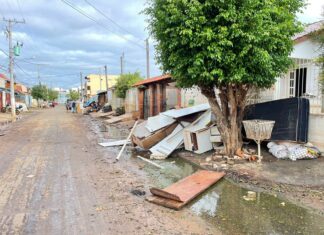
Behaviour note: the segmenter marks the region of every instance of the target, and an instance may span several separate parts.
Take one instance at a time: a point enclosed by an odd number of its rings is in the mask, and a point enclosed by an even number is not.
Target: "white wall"
[[[293,58],[297,58],[312,59],[317,58],[320,54],[320,52],[319,45],[315,43],[310,40],[306,40],[306,41],[301,42],[294,45],[294,49],[290,56]]]
[[[309,129],[308,134],[310,144],[311,143],[315,146],[319,148],[323,153],[324,151],[324,114],[310,114],[309,119]]]
[[[197,87],[193,87],[195,88],[187,89],[181,89],[181,106],[183,107],[187,107],[195,105],[203,104],[208,102],[207,98],[203,95]]]

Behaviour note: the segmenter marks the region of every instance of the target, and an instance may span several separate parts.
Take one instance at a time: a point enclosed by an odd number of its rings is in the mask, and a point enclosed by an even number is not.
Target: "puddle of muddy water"
[[[324,234],[324,217],[316,214],[308,210],[268,194],[264,193],[257,193],[255,201],[247,201],[242,198],[247,194],[247,189],[242,188],[235,184],[223,179],[187,206],[192,212],[203,218],[225,234]],[[151,181],[149,182],[156,187],[163,188],[191,174],[197,170],[195,166],[178,158],[171,158],[161,161],[155,161],[165,168],[162,171],[147,163],[143,169]],[[134,156],[139,154],[134,152]]]

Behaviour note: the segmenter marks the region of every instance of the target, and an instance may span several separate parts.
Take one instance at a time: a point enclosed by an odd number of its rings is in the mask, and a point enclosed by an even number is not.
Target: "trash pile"
[[[319,157],[320,156],[320,152],[316,147],[308,145],[294,143],[288,142],[277,142],[279,143],[273,142],[269,142],[267,145],[268,149],[269,147],[269,152],[274,156],[279,159],[289,159],[293,161],[299,160],[302,159],[315,159]]]
[[[214,123],[214,119],[209,104],[204,104],[178,110],[174,109],[161,113],[157,116],[149,117],[148,120],[143,122],[136,127],[132,136],[132,141],[134,145],[150,151],[151,153],[150,159],[165,159],[175,150],[184,146],[186,150],[192,151],[196,153],[203,153],[213,149],[213,143],[221,143],[220,135],[217,128]]]

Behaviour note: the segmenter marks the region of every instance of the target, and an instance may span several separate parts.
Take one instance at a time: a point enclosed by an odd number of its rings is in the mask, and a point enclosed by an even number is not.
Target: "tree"
[[[138,71],[134,73],[130,73],[121,75],[116,84],[116,91],[117,97],[121,98],[125,98],[127,90],[131,88],[131,86],[135,84],[137,82],[143,79]]]
[[[72,100],[75,101],[79,99],[80,97],[80,96],[79,92],[72,90],[70,90],[69,93],[68,97]]]
[[[49,101],[53,101],[57,99],[58,97],[58,93],[59,95],[58,91],[52,90],[53,89],[48,89],[48,99]]]
[[[38,84],[40,85],[36,85],[32,87],[32,89],[31,93],[32,97],[38,100],[47,100],[47,87],[44,85]]]
[[[296,20],[296,15],[305,4],[302,0],[190,0],[150,0],[148,6],[144,11],[149,17],[149,29],[151,34],[157,42],[156,49],[158,62],[162,65],[163,71],[171,73],[179,86],[185,88],[196,86],[200,88],[202,94],[206,96],[213,112],[216,116],[216,122],[223,140],[226,152],[229,156],[233,156],[237,150],[242,147],[241,129],[248,92],[253,88],[268,88],[272,86],[280,75],[288,69],[292,62],[289,56],[293,48],[291,37],[301,30],[301,23]]]

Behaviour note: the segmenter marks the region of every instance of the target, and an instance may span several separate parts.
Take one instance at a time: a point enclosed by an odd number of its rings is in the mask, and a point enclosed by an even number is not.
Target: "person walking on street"
[[[76,111],[76,103],[74,100],[72,103],[72,113],[75,113]]]

